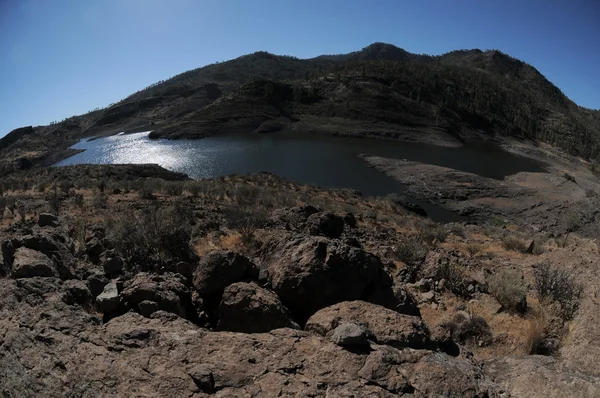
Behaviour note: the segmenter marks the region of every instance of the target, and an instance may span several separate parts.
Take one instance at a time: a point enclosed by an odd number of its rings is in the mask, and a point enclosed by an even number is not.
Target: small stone
[[[441,279],[438,284],[438,288],[439,290],[443,290],[444,289],[446,285],[446,281],[445,279]]]
[[[354,323],[343,323],[333,330],[330,338],[332,342],[338,345],[343,346],[361,346],[368,345],[368,333],[366,329],[362,326],[358,324]]]
[[[434,300],[435,296],[434,292],[430,291],[429,292],[421,293],[421,299],[425,302],[431,302]]]

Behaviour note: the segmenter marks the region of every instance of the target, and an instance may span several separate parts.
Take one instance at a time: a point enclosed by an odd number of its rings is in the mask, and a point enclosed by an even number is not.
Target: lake
[[[297,132],[227,134],[198,140],[149,140],[147,131],[142,133],[123,134],[92,140],[84,140],[72,147],[76,149],[84,149],[84,152],[63,160],[55,165],[153,163],[170,170],[184,173],[193,178],[209,178],[232,174],[243,174],[267,171],[297,182],[332,188],[351,188],[368,195],[402,194],[402,188],[399,183],[367,165],[357,154],[364,153],[398,159],[404,159],[453,168],[491,178],[498,179],[523,171],[543,171],[539,164],[527,158],[517,156],[491,145],[466,146],[454,148],[381,140],[329,136]],[[451,221],[459,218],[443,208],[415,200],[410,200],[424,207],[432,219],[439,221]]]

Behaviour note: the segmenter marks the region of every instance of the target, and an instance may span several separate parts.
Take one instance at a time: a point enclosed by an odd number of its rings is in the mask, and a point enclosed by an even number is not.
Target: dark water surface
[[[231,174],[243,174],[267,171],[297,182],[327,187],[356,189],[367,195],[403,194],[399,183],[374,169],[356,155],[362,153],[438,165],[497,179],[522,171],[543,171],[538,164],[529,159],[511,154],[491,145],[483,145],[454,148],[380,140],[328,136],[296,132],[289,132],[265,134],[229,134],[197,140],[149,140],[147,132],[113,136],[76,144],[73,148],[86,150],[84,152],[62,161],[55,165],[95,164],[156,163],[167,169],[184,173],[193,178],[208,178]],[[432,218],[438,221],[447,221],[455,219],[452,213],[439,207],[412,200],[423,206]]]

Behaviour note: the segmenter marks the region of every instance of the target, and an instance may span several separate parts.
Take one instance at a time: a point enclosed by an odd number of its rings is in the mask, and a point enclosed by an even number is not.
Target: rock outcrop
[[[27,247],[20,247],[15,252],[13,260],[11,276],[14,278],[45,277],[58,277],[59,273],[51,260],[44,254],[38,251],[26,248]]]
[[[307,237],[302,235],[278,234],[267,241],[262,250],[262,266],[268,273],[272,289],[297,319],[305,320],[320,309],[342,301],[355,300],[369,297],[380,285],[391,283],[379,258],[361,249],[321,237]]]
[[[161,310],[172,313],[185,318],[189,310],[192,314],[189,288],[186,287],[184,277],[178,274],[167,273],[160,275],[145,273],[138,273],[131,280],[124,284],[123,290],[121,293],[122,302],[127,309],[132,309],[146,315],[152,315],[148,308],[152,308],[152,303],[156,303],[155,310]]]
[[[389,345],[398,348],[425,348],[429,343],[429,332],[419,317],[401,314],[377,305],[361,301],[350,301],[336,304],[318,311],[307,321],[305,329],[324,336],[334,332],[339,325],[352,323],[362,325],[368,332],[370,338],[378,344]]]
[[[253,267],[252,262],[244,256],[231,251],[214,251],[202,257],[194,273],[193,280],[194,287],[200,295],[205,296],[216,294],[220,294],[230,284],[241,281],[246,273]]]
[[[220,311],[218,325],[219,330],[249,333],[261,333],[280,328],[289,328],[298,329],[299,327],[293,320],[289,312],[274,293],[260,287],[255,283],[250,283],[241,282],[230,285],[225,289],[220,306]]]

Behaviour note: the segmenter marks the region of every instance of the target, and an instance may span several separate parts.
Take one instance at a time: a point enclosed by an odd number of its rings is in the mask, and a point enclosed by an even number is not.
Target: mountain
[[[82,137],[114,134],[123,131],[154,130],[151,137],[180,138],[198,138],[230,131],[268,131],[294,129],[332,134],[358,135],[420,141],[446,141],[463,142],[475,139],[509,136],[546,142],[583,157],[596,158],[600,151],[600,112],[577,106],[532,66],[499,51],[461,50],[438,56],[413,54],[391,44],[375,43],[356,52],[305,59],[259,52],[189,71],[152,85],[106,108],[68,119],[58,124],[35,128],[35,135],[59,137],[71,140]]]

